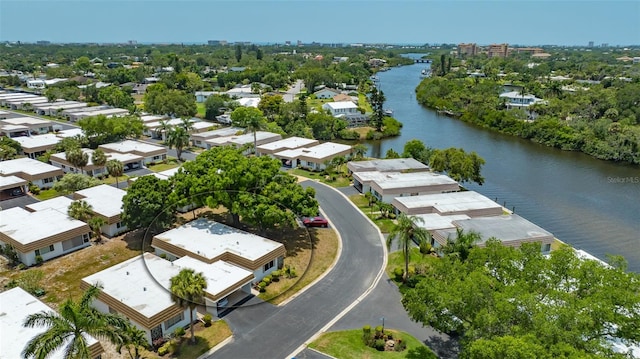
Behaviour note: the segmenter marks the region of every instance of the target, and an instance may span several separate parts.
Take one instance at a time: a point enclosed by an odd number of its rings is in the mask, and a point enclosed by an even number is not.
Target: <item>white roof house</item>
[[[386,203],[391,203],[394,197],[416,196],[433,193],[450,192],[454,192],[459,190],[459,186],[457,182],[445,175],[429,172],[395,173],[397,172],[356,172],[352,176],[365,186],[370,186],[370,190],[376,198]]]
[[[326,167],[325,162],[339,156],[347,156],[351,154],[352,147],[348,145],[330,142],[326,142],[312,147],[304,148],[299,148],[291,150],[286,150],[274,153],[274,157],[285,160],[291,161],[291,167],[295,168],[299,166],[313,170],[321,170]]]
[[[259,97],[244,97],[236,100],[239,104],[240,106],[247,107],[252,107],[257,108],[261,100]]]
[[[115,152],[122,153],[128,153],[144,157],[144,161],[146,164],[166,159],[167,153],[167,149],[163,147],[141,142],[132,140],[126,140],[121,142],[104,144],[98,147],[109,153]]]
[[[339,102],[329,102],[322,105],[322,109],[330,112],[332,116],[337,117],[345,115],[360,113],[358,110],[358,106],[354,103],[350,101],[341,101]]]
[[[84,201],[91,205],[93,212],[107,219],[115,217],[119,217],[122,212],[123,198],[126,194],[126,191],[114,187],[106,184],[99,185],[75,192],[74,199]]]
[[[417,226],[425,229],[430,232],[436,230],[446,229],[450,229],[455,228],[454,221],[469,219],[470,217],[466,215],[442,215],[435,213],[431,213],[427,214],[418,214],[414,216],[420,219],[416,224]]]
[[[209,131],[197,133],[192,133],[190,136],[192,143],[196,146],[204,148],[207,148],[206,140],[219,137],[225,137],[235,135],[239,133],[244,133],[244,129],[235,127],[225,127]]]
[[[135,154],[127,153],[110,152],[104,151],[108,161],[109,160],[118,160],[125,165],[125,171],[129,169],[129,165],[135,164],[139,167],[143,160],[143,157]],[[98,166],[93,164],[93,156],[94,150],[85,148],[81,148],[82,152],[88,155],[87,165],[82,170],[84,174],[96,177],[107,174],[106,166]],[[61,153],[52,154],[49,159],[52,164],[53,165],[62,169],[66,173],[77,173],[81,170],[66,159],[66,152],[59,152]]]
[[[411,158],[396,158],[394,159],[379,159],[363,161],[351,161],[347,163],[347,167],[350,172],[363,172],[367,171],[390,172],[414,172],[429,171],[429,167],[421,162]]]
[[[242,287],[252,283],[254,276],[252,272],[243,268],[228,262],[222,261],[218,261],[211,263],[206,263],[194,258],[188,256],[184,256],[174,261],[173,264],[181,268],[189,268],[197,272],[203,273],[207,283],[206,293],[205,296],[212,301],[217,301],[223,298],[232,292],[238,290]]]
[[[24,126],[28,127],[30,131],[39,134],[45,134],[52,130],[52,121],[44,120],[32,117],[14,117],[16,118],[11,118],[0,120],[0,125],[7,125]]]
[[[25,208],[29,211],[34,212],[52,209],[62,213],[67,213],[69,207],[74,200],[64,196],[59,196],[46,200],[26,205]]]
[[[503,211],[502,206],[488,198],[474,191],[460,191],[462,192],[440,193],[406,197],[397,197],[393,199],[392,204],[399,211],[409,215],[433,213],[444,215],[464,214],[472,217],[502,215]]]
[[[61,138],[65,138],[79,136],[83,136],[84,134],[83,130],[79,128],[70,128],[72,129],[61,130],[56,132],[56,136]]]
[[[506,102],[507,108],[524,108],[528,107],[533,104],[540,103],[544,102],[545,100],[536,97],[536,96],[529,94],[522,95],[519,91],[512,91],[510,92],[506,92],[499,95],[500,98],[504,98],[508,101]]]
[[[232,145],[238,148],[246,144],[254,144],[254,133],[247,133],[239,135],[234,135],[223,137],[218,137],[205,140],[209,148],[213,147],[224,146]],[[280,134],[262,131],[256,131],[255,135],[257,145],[260,145],[282,139],[282,137]]]
[[[53,134],[42,134],[44,135],[30,136],[20,136],[11,138],[16,141],[19,142],[25,155],[29,157],[34,159],[41,154],[53,148],[63,139]]]
[[[219,260],[227,261],[254,272],[255,277],[259,280],[274,269],[275,262],[280,262],[285,254],[285,248],[281,243],[227,226],[223,224],[205,219],[199,219],[157,235],[152,239],[152,245],[159,254],[164,253],[176,258],[189,256],[207,263],[212,263]]]
[[[264,144],[257,147],[258,154],[261,155],[271,154],[285,150],[295,149],[299,148],[304,147],[314,146],[319,144],[318,140],[306,138],[298,137],[294,137],[296,136]]]
[[[0,326],[2,329],[2,334],[0,337],[1,358],[22,358],[22,351],[26,346],[29,341],[46,330],[45,327],[37,326],[29,328],[23,326],[24,321],[29,315],[43,312],[53,312],[53,309],[48,306],[38,299],[19,287],[16,287],[0,293]],[[101,355],[104,351],[99,341],[87,334],[86,338],[89,351],[91,358],[96,358]],[[68,341],[65,341],[63,346],[46,357],[49,359],[61,359],[65,358],[64,349]]]
[[[17,159],[2,161],[0,167],[0,175],[5,176],[14,175],[28,181],[30,181],[41,188],[51,187],[56,180],[63,175],[63,171],[55,166],[30,158],[19,158]]]
[[[34,212],[30,212],[22,208],[16,207],[2,211],[0,218],[0,242],[13,245],[21,262],[29,266],[36,263],[36,256],[40,256],[45,260],[88,246],[90,229],[87,224],[69,217],[66,213],[51,209],[46,209]]]

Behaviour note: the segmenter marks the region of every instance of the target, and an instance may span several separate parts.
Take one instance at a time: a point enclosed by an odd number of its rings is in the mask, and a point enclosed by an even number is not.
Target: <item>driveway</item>
[[[301,90],[304,85],[303,81],[301,80],[296,80],[296,82],[287,90],[285,94],[283,94],[283,101],[286,102],[292,102],[294,101],[297,94],[301,92]]]
[[[13,198],[1,201],[0,202],[0,209],[4,210],[16,207],[20,207],[24,208],[27,205],[39,202],[37,199],[28,195],[24,195],[22,196]]]
[[[304,181],[301,185],[315,188],[318,201],[335,228],[341,235],[343,247],[340,257],[332,271],[312,287],[284,306],[278,307],[268,304],[261,304],[238,308],[225,317],[234,333],[234,339],[210,357],[235,359],[254,358],[284,358],[294,351],[353,302],[371,286],[383,263],[383,249],[377,229],[372,225],[343,197],[332,189],[312,181]]]

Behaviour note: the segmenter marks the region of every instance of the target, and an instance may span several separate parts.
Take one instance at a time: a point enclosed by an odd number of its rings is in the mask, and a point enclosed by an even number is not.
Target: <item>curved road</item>
[[[353,302],[371,286],[383,263],[384,252],[378,231],[370,222],[337,191],[312,181],[304,181],[301,185],[315,188],[317,200],[331,222],[342,238],[342,252],[333,270],[315,285],[284,306],[276,307],[266,303],[238,308],[225,317],[234,334],[233,340],[210,357],[236,359],[269,358],[284,358],[294,351]]]

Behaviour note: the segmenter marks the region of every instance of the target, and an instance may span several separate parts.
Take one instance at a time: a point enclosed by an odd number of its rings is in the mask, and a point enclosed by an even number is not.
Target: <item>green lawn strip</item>
[[[393,220],[388,218],[380,218],[380,212],[376,212],[373,208],[368,206],[368,201],[363,195],[359,194],[349,196],[349,199],[368,217],[377,225],[382,233],[389,233],[395,224]]]
[[[359,107],[365,110],[365,113],[372,113],[373,111],[371,106],[365,94],[359,93],[358,98],[358,107]]]
[[[196,341],[195,345],[190,343],[190,331],[188,327],[185,334],[178,342],[174,337],[171,347],[170,355],[160,356],[155,352],[151,352],[145,350],[141,352],[143,358],[147,358],[151,359],[162,358],[193,359],[197,358],[232,335],[231,329],[224,320],[219,320],[212,323],[211,327],[204,327],[203,323],[199,322],[194,326]]]
[[[365,345],[362,338],[363,333],[362,329],[355,329],[351,330],[323,333],[318,339],[308,345],[309,347],[332,356],[339,359],[354,359],[361,358],[374,359],[405,358],[408,351],[414,348],[424,346],[418,339],[405,332],[387,329],[385,329],[385,333],[389,332],[393,333],[394,340],[399,338],[406,342],[408,348],[401,352],[379,351]],[[438,358],[435,354],[431,358]]]
[[[415,247],[410,248],[410,256],[409,265],[415,268],[424,267],[425,269],[431,266],[434,261],[438,260],[438,258],[431,255],[424,255],[420,253],[419,248]],[[396,268],[400,268],[404,269],[405,265],[404,259],[402,251],[396,251],[389,254],[388,259],[386,270],[389,277],[395,280],[395,276],[393,272]]]
[[[126,183],[129,176],[125,175],[123,175],[116,178],[116,177],[109,176],[102,179],[102,183],[107,184],[115,184],[116,182],[121,183]]]
[[[299,168],[294,169],[287,171],[294,175],[305,177],[310,179],[317,180],[330,186],[338,188],[339,187],[345,187],[350,186],[351,180],[339,174],[326,175],[322,175],[321,172],[314,172]],[[328,175],[329,179],[326,179]],[[331,179],[335,177],[335,180]]]
[[[148,169],[155,172],[159,172],[167,170],[178,167],[181,165],[176,162],[171,162],[169,163],[161,163],[149,166],[148,165]]]
[[[206,113],[206,108],[204,103],[196,103],[197,107],[197,113],[198,117],[204,118]]]
[[[41,201],[42,201],[57,197],[63,195],[53,189],[47,189],[45,190],[41,190],[38,195],[34,195],[34,197]]]

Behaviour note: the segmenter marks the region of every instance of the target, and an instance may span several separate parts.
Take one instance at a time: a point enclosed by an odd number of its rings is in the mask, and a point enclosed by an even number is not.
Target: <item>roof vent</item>
[[[126,275],[129,275],[129,273],[130,272],[126,271]]]
[[[143,291],[146,291],[146,287],[143,287]]]
[[[239,245],[239,241],[237,241],[236,244]]]

